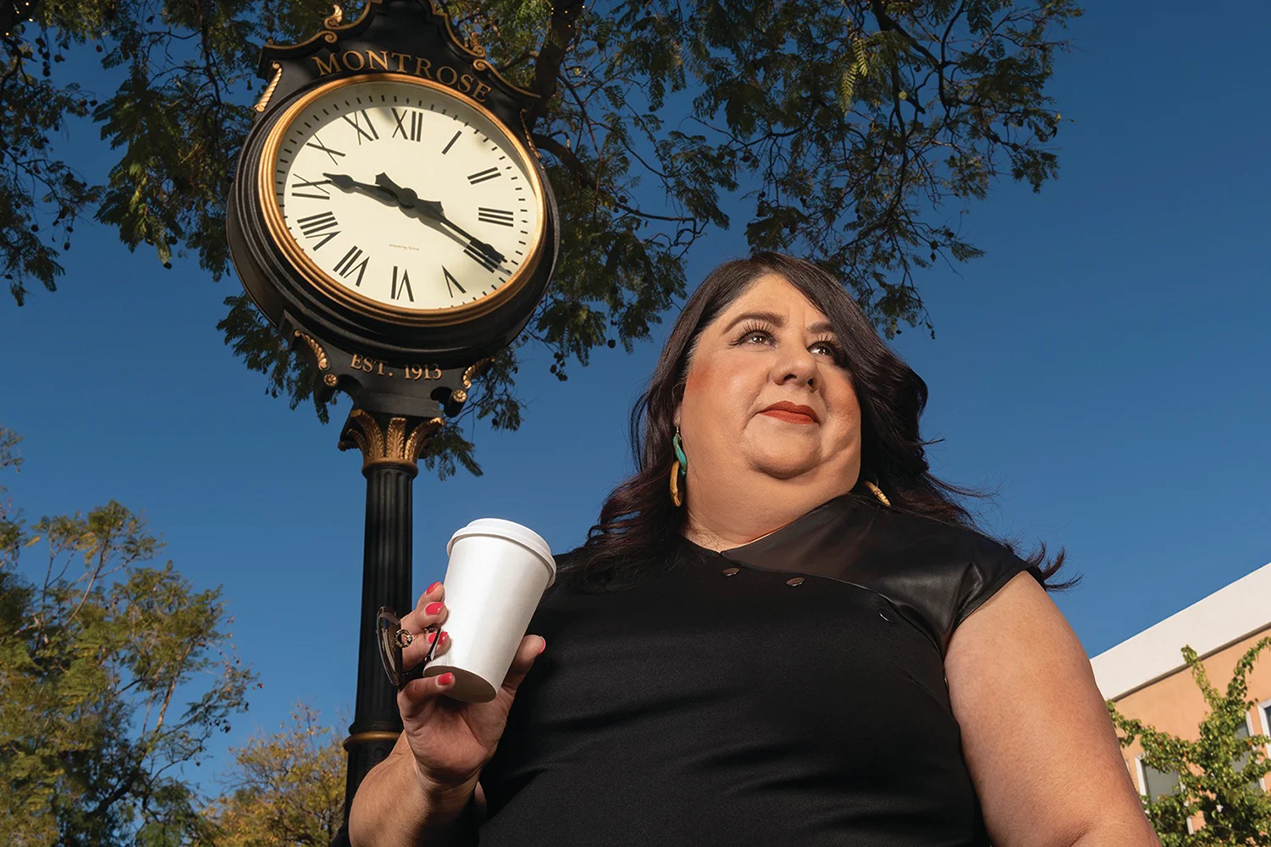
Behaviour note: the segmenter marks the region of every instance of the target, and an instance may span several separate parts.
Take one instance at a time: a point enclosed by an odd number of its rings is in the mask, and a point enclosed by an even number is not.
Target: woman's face
[[[724,484],[745,484],[747,476],[759,473],[783,480],[802,477],[798,483],[825,489],[827,499],[850,490],[859,476],[861,414],[848,369],[840,362],[838,342],[825,315],[783,277],[770,273],[758,278],[700,333],[689,366],[683,398],[675,414],[688,460],[690,493],[695,480]],[[811,409],[811,416],[765,413],[773,404],[784,401]]]

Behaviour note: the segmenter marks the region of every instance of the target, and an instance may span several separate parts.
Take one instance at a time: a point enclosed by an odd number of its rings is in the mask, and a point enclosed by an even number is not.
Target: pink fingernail
[[[437,677],[437,681],[440,686],[447,686],[454,682],[454,673],[447,672]]]
[[[440,582],[434,582],[425,592],[425,594],[430,594],[434,592],[438,588],[443,584]]]
[[[546,643],[545,639],[542,639],[542,643],[538,652],[538,656],[539,655],[544,651],[546,647]]]

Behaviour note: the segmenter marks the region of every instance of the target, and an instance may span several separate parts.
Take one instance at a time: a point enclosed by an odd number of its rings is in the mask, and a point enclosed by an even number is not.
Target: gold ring
[[[403,629],[399,629],[396,634],[395,640],[398,646],[402,648],[408,647],[417,638],[421,637],[426,633],[439,631],[440,626],[433,624],[428,626],[418,635],[411,633],[407,630]]]

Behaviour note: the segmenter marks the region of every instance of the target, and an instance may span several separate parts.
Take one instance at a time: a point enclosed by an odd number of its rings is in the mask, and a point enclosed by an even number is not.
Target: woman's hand
[[[535,660],[545,647],[545,639],[528,634],[521,641],[508,672],[494,700],[482,703],[466,703],[443,696],[454,684],[453,673],[410,681],[397,697],[404,728],[403,734],[415,759],[416,768],[429,795],[467,797],[474,791],[481,770],[492,757],[505,728],[509,711],[518,687]],[[448,614],[444,601],[444,587],[438,582],[421,596],[415,609],[402,618],[402,629],[419,634],[430,625],[442,626]],[[418,636],[403,651],[403,667],[410,668],[420,664],[430,646],[430,639]],[[441,629],[435,657],[449,649],[449,635]]]

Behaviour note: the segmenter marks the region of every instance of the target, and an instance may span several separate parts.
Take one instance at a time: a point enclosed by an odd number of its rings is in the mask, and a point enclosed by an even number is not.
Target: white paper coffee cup
[[[548,545],[537,533],[515,522],[494,518],[481,518],[456,531],[446,546],[449,560],[443,584],[448,615],[443,627],[449,636],[449,648],[426,667],[423,675],[430,677],[451,671],[455,676],[455,685],[446,695],[467,702],[488,702],[496,697],[544,591],[554,583],[556,567]]]

